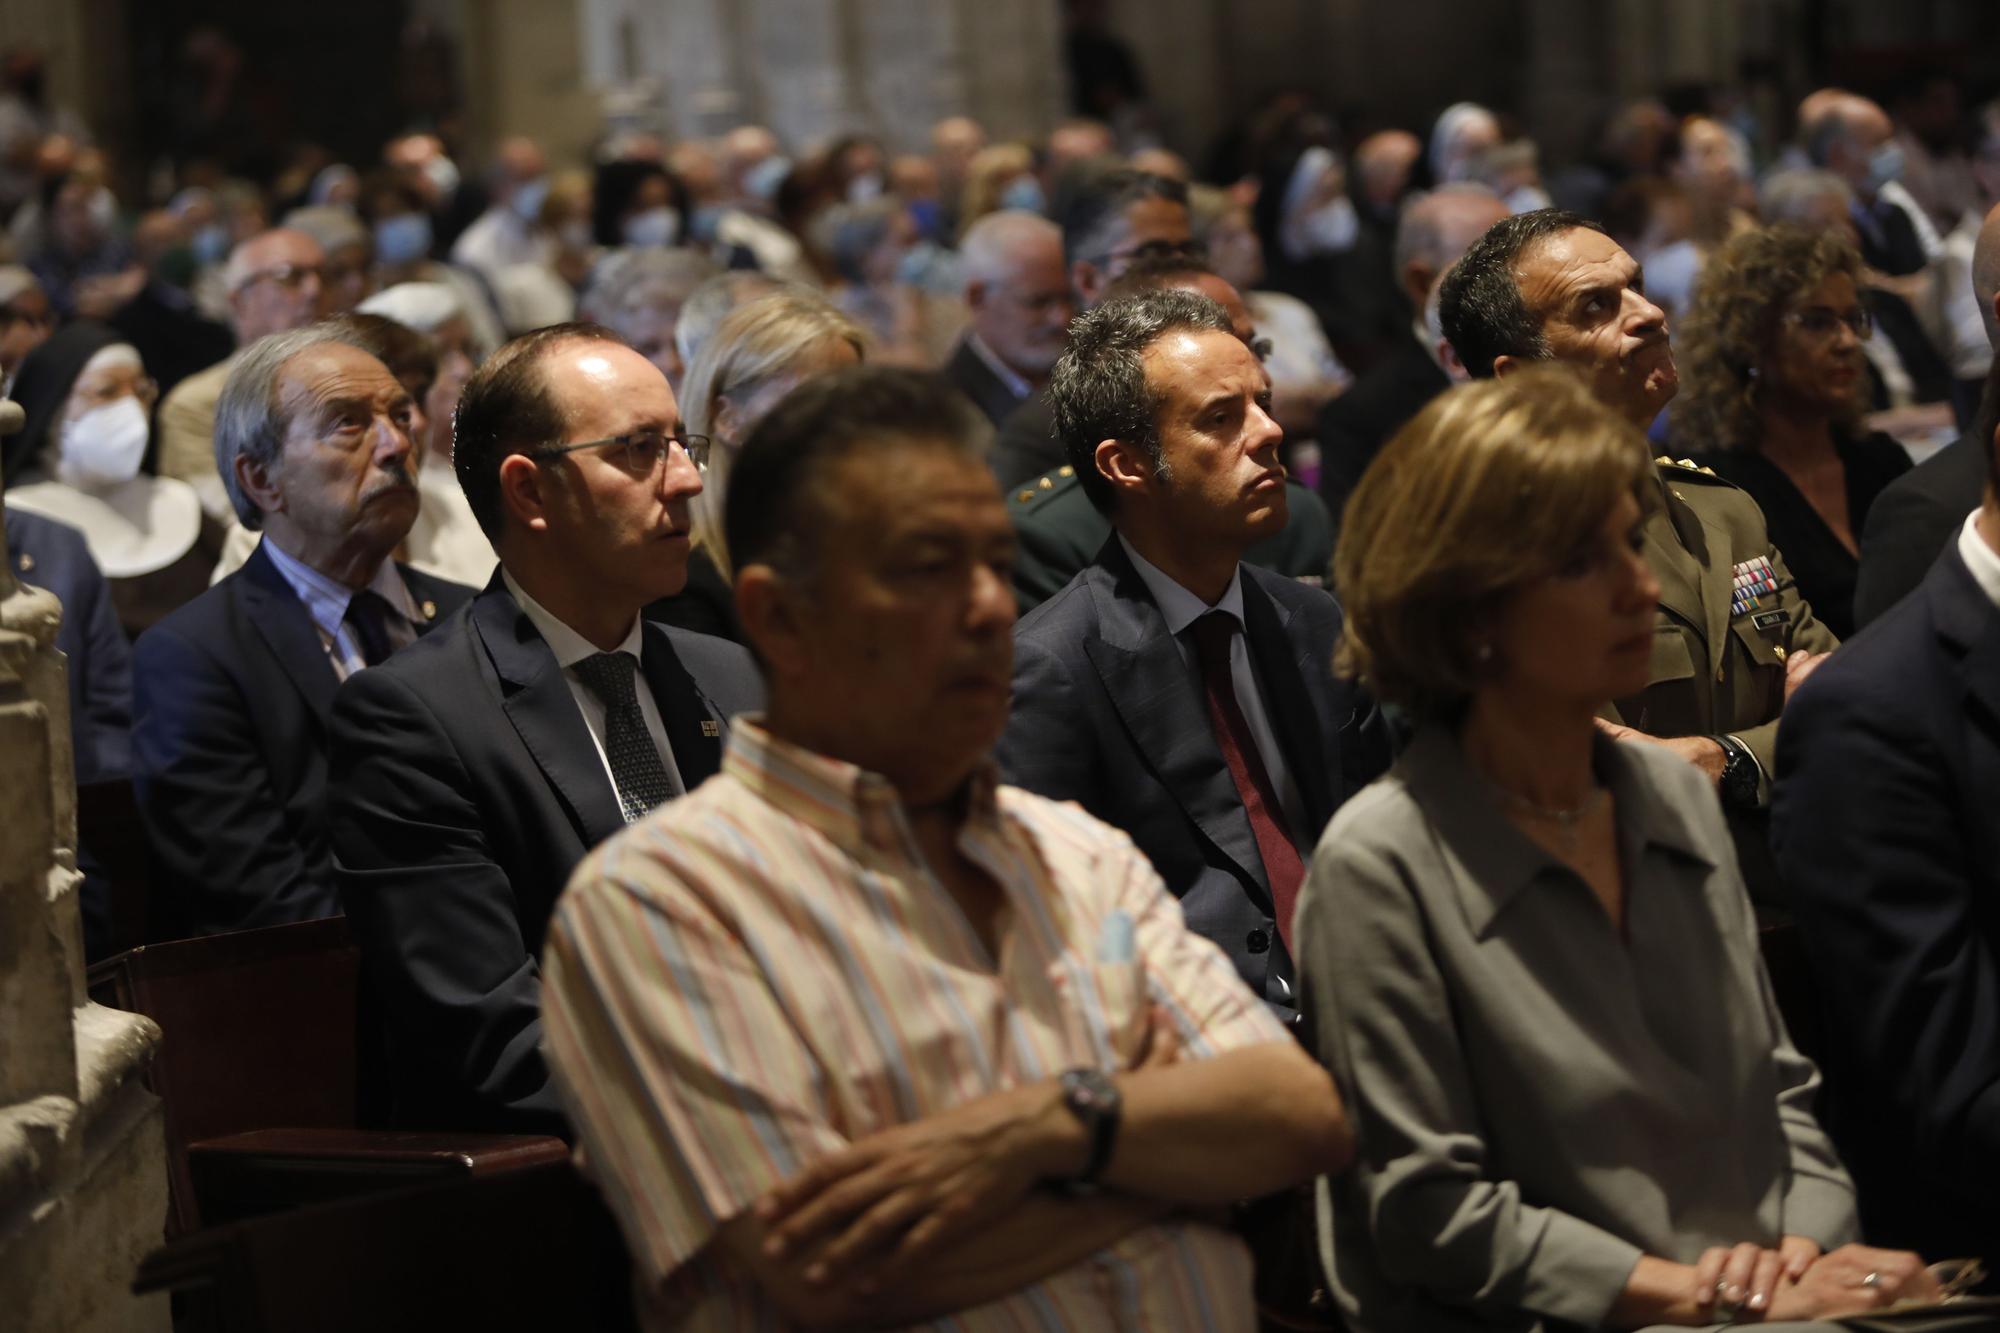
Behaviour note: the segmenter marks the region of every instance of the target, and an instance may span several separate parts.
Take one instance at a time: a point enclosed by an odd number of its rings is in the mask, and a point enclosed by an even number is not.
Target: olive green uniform
[[[1008,492],[1006,499],[1019,538],[1014,583],[1021,615],[1051,597],[1093,560],[1111,533],[1110,521],[1094,507],[1068,464],[1045,473]],[[1284,530],[1257,543],[1244,554],[1245,561],[1323,587],[1333,552],[1334,532],[1331,515],[1319,496],[1296,483],[1287,482],[1289,518]]]
[[[1761,770],[1758,805],[1768,804],[1778,721],[1784,698],[1786,656],[1793,651],[1828,652],[1839,644],[1833,634],[1815,619],[1770,540],[1762,512],[1747,494],[1702,467],[1661,457],[1657,471],[1664,503],[1645,523],[1644,548],[1661,589],[1647,686],[1639,695],[1615,701],[1610,717],[1656,737],[1733,734],[1753,753]],[[1779,588],[1732,610],[1733,576],[1759,559],[1766,560]]]

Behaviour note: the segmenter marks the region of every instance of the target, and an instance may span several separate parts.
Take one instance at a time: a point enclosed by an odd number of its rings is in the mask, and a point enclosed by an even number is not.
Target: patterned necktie
[[[395,650],[389,635],[387,618],[394,610],[385,599],[371,590],[362,589],[350,597],[343,619],[350,628],[366,666],[377,666]]]
[[[1270,887],[1275,921],[1288,950],[1291,946],[1292,915],[1304,873],[1302,858],[1285,827],[1283,811],[1236,695],[1230,661],[1232,641],[1239,631],[1234,615],[1213,610],[1197,620],[1192,628],[1212,728],[1250,823]]]
[[[636,659],[628,652],[599,653],[574,664],[572,670],[606,706],[604,746],[625,822],[632,823],[674,794],[672,783],[645,723],[635,690]]]

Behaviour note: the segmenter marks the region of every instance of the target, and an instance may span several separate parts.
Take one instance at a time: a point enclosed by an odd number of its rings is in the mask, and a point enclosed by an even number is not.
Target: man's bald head
[[[1412,172],[1423,151],[1422,140],[1407,130],[1391,129],[1369,135],[1356,146],[1352,159],[1354,172],[1365,201],[1384,211],[1392,208],[1406,189]]]
[[[1468,183],[1454,183],[1415,197],[1405,204],[1397,228],[1392,259],[1401,285],[1415,308],[1422,309],[1433,284],[1482,234],[1511,213],[1505,203],[1487,187]]]
[[[543,175],[547,169],[547,162],[543,151],[533,139],[525,136],[513,136],[503,140],[496,154],[496,164],[506,185],[517,185]]]
[[[1878,183],[1870,177],[1871,156],[1893,137],[1894,125],[1881,106],[1868,98],[1838,90],[1821,90],[1801,103],[1801,139],[1813,163],[1842,177],[1858,193],[1869,199]],[[1806,117],[1809,104],[1812,115]]]
[[[1972,281],[1989,342],[1996,351],[2000,351],[2000,309],[1996,309],[1996,300],[2000,300],[2000,206],[1996,206],[1986,217],[1976,240],[1972,264]]]
[[[262,337],[299,328],[314,321],[321,314],[322,290],[320,271],[326,260],[322,248],[310,235],[296,228],[282,227],[266,230],[236,245],[223,270],[239,344],[245,345]]]

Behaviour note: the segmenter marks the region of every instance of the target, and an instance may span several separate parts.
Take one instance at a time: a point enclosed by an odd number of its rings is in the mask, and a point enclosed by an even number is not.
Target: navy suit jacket
[[[1023,403],[973,348],[969,334],[961,340],[939,373],[975,403],[996,429]]]
[[[142,634],[134,650],[135,700],[132,740],[134,789],[152,853],[151,930],[155,938],[178,938],[289,923],[340,914],[326,846],[327,715],[340,682],[304,604],[260,544],[243,566]],[[417,626],[421,635],[472,595],[471,589],[398,565],[412,598],[435,613]]]
[[[364,1092],[372,1116],[406,1128],[569,1133],[539,1051],[539,955],[552,909],[578,860],[625,824],[616,794],[556,657],[496,574],[492,583],[437,633],[346,683],[333,705],[330,821],[336,879],[362,956],[365,1002]],[[762,707],[761,679],[747,651],[732,642],[648,622],[645,626],[641,674],[661,714],[678,771],[689,790],[718,771],[729,717]]]
[[[1818,985],[1828,1082],[1827,1124],[1857,1183],[1864,1233],[1873,1243],[1916,1249],[1931,1257],[2000,1254],[2000,934],[2000,612],[1974,581],[1953,542],[1916,591],[1839,650],[1788,702],[1779,734],[1772,834]]]
[[[1016,628],[1013,713],[997,754],[1007,781],[1052,798],[1070,800],[1131,836],[1181,902],[1188,926],[1222,947],[1253,991],[1284,1011],[1296,1012],[1294,968],[1277,929],[1269,886],[1249,820],[1214,735],[1201,691],[1146,586],[1114,534],[1092,563]],[[1268,713],[1305,806],[1308,827],[1295,831],[1306,859],[1338,805],[1388,767],[1388,740],[1380,714],[1357,688],[1332,676],[1331,661],[1343,618],[1330,593],[1246,564],[1242,568],[1246,640]]]

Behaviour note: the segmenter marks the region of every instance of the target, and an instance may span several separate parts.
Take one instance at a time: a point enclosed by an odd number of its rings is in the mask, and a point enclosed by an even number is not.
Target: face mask
[[[88,212],[91,220],[101,233],[109,234],[116,221],[116,200],[108,189],[101,188],[92,195],[88,205]]]
[[[1352,248],[1358,238],[1359,220],[1351,199],[1342,194],[1316,207],[1312,211],[1296,219],[1292,227],[1297,250],[1304,255],[1340,253]]]
[[[230,248],[230,237],[227,227],[219,221],[205,225],[195,232],[189,245],[197,263],[205,267],[221,263],[226,257]]]
[[[871,172],[856,176],[849,181],[846,190],[847,201],[854,204],[867,203],[881,196],[884,191],[884,182],[881,176]]]
[[[432,230],[429,216],[421,211],[392,216],[377,223],[374,229],[376,257],[379,263],[394,266],[412,262],[428,256],[432,246]]]
[[[696,207],[691,216],[689,226],[691,238],[703,242],[711,242],[715,240],[721,224],[728,211],[724,205],[709,204]]]
[[[91,409],[67,424],[61,432],[57,478],[65,484],[84,490],[100,489],[130,480],[138,474],[150,433],[145,410],[136,397],[127,396]]]
[[[571,251],[583,251],[591,249],[594,244],[593,232],[590,224],[586,219],[576,218],[563,223],[558,229],[558,234],[563,246]]]
[[[425,162],[422,168],[424,175],[439,192],[442,196],[449,196],[455,192],[460,182],[460,174],[455,164],[447,157],[440,155]]]
[[[1900,179],[1904,168],[1904,152],[1901,145],[1891,140],[1883,143],[1872,152],[1868,160],[1866,191],[1870,194],[1877,193],[1885,186]]]
[[[511,206],[516,215],[524,221],[531,223],[537,221],[549,192],[549,183],[546,177],[539,177],[519,185],[512,198]]]
[[[746,171],[742,179],[743,190],[751,197],[767,201],[772,200],[792,168],[789,160],[776,155],[764,159]]]
[[[1506,195],[1504,201],[1510,212],[1516,214],[1534,211],[1552,206],[1552,200],[1548,194],[1537,185],[1523,185],[1515,188]]]
[[[676,210],[667,206],[660,206],[629,217],[623,222],[622,235],[626,245],[637,248],[666,247],[672,245],[677,238],[679,230],[679,216]]]
[[[938,232],[941,220],[941,207],[936,200],[915,200],[908,204],[908,211],[918,230],[920,235],[927,239],[935,238]]]
[[[1045,212],[1047,205],[1046,195],[1039,180],[1032,175],[1024,174],[1008,183],[999,196],[1000,208],[1026,211],[1040,214]]]

